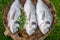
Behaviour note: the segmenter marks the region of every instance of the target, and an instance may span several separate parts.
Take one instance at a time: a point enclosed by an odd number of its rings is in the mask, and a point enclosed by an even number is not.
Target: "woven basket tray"
[[[9,36],[14,40],[44,40],[49,34],[50,32],[51,34],[51,30],[55,27],[53,27],[56,22],[56,14],[54,6],[51,4],[49,0],[44,0],[43,2],[48,6],[51,11],[52,14],[54,19],[53,22],[53,23],[49,32],[45,35],[44,35],[40,32],[39,28],[37,28],[35,34],[31,35],[33,36],[28,36],[28,35],[24,29],[21,34],[20,31],[19,31],[14,34],[11,33],[9,27],[6,25],[8,25],[8,21],[7,18],[8,12],[12,3],[13,2],[10,3],[8,7],[4,10],[3,20],[6,31],[4,32],[5,36]],[[23,5],[24,7],[24,4],[26,0],[21,0],[22,7]],[[38,0],[33,0],[33,2],[36,6],[37,1]]]

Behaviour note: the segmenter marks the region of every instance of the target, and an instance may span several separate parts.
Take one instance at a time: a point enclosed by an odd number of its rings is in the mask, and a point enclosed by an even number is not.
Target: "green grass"
[[[56,9],[56,13],[57,17],[56,15],[57,23],[55,25],[53,30],[52,31],[45,40],[60,40],[60,0],[51,0],[51,1],[55,7]],[[0,0],[0,40],[13,40],[9,37],[5,37],[4,34],[5,29],[3,23],[3,12],[4,10],[8,5],[11,1],[12,0]]]

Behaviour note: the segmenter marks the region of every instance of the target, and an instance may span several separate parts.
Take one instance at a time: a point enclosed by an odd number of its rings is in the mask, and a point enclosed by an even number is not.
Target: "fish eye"
[[[17,23],[20,24],[20,22],[18,21],[16,21],[15,24]]]
[[[36,25],[36,22],[32,22],[32,25]]]
[[[45,23],[50,24],[50,22],[48,21]]]

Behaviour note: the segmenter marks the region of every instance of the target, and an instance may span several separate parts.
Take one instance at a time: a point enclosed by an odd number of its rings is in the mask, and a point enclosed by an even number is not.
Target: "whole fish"
[[[19,0],[15,0],[12,4],[9,11],[8,16],[7,20],[8,18],[8,25],[10,29],[11,32],[14,33],[18,31],[19,23],[16,22],[19,17],[20,17],[21,13],[21,5]]]
[[[32,0],[26,0],[24,7],[24,10],[26,14],[26,22],[24,26],[24,28],[25,28],[28,35],[33,35],[31,34],[35,33],[36,27],[37,29],[37,24],[36,13],[36,9],[33,3],[32,4]]]
[[[37,15],[38,25],[42,33],[45,34],[48,32],[52,24],[53,18],[52,14],[48,7],[43,1],[44,0],[38,0],[37,2],[36,11]]]

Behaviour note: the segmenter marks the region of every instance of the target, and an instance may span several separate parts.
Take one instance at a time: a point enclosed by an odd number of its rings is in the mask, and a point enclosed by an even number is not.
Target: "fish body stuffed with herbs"
[[[52,24],[53,18],[52,14],[48,7],[43,1],[44,0],[38,0],[37,3],[36,9],[37,17],[38,25],[42,33],[45,34],[48,32]]]
[[[20,6],[21,8],[20,1],[19,0],[15,0],[11,6],[8,14],[8,19],[7,17],[8,21],[8,25],[10,29],[11,32],[14,33],[18,31],[19,23],[16,22],[16,20],[20,17],[21,13]]]
[[[33,35],[31,34],[35,33],[35,31],[37,27],[37,23],[36,14],[36,10],[34,4],[33,5],[32,0],[26,0],[24,7],[24,10],[26,14],[26,22],[24,26],[24,28],[25,28],[28,35]]]

